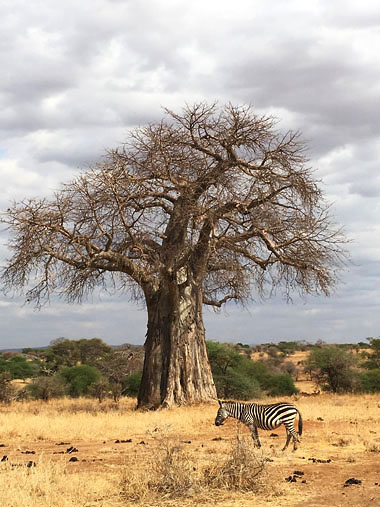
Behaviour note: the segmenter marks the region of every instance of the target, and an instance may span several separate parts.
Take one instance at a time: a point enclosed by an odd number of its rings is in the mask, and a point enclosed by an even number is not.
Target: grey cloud
[[[162,105],[177,110],[187,103],[202,100],[252,104],[259,112],[272,113],[283,119],[278,127],[299,129],[308,142],[311,162],[337,217],[354,241],[349,247],[354,262],[344,276],[345,282],[331,298],[314,298],[286,306],[280,298],[251,306],[248,313],[231,306],[220,315],[206,314],[207,337],[253,342],[268,339],[319,338],[342,341],[379,334],[380,318],[378,293],[380,246],[379,221],[380,92],[378,86],[380,70],[376,49],[379,44],[379,6],[373,1],[323,0],[311,3],[295,0],[273,3],[245,0],[237,5],[223,0],[217,5],[197,0],[190,2],[94,0],[53,2],[15,0],[1,15],[0,63],[3,73],[0,88],[0,132],[2,140],[0,154],[0,206],[6,209],[10,200],[30,196],[49,195],[60,183],[76,175],[79,169],[99,159],[107,148],[122,144],[129,128],[162,118]],[[21,300],[0,298],[0,320],[6,322],[0,336],[0,343],[9,337],[25,342],[27,335],[37,346],[61,335],[68,320],[70,337],[100,335],[113,341],[144,340],[146,315],[128,304],[120,314],[115,299],[104,300],[104,311],[98,306],[84,305],[81,310],[57,302],[37,314],[21,307]],[[0,233],[0,266],[8,253],[5,247],[6,234]],[[133,333],[124,340],[125,318],[130,320]]]

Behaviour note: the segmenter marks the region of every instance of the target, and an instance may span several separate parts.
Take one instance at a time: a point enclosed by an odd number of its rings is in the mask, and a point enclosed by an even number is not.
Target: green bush
[[[247,376],[244,372],[236,370],[230,370],[224,375],[214,375],[214,380],[217,392],[219,398],[229,399],[230,398],[244,400],[248,400],[254,398],[260,398],[262,394],[260,386],[258,382],[255,378]]]
[[[380,392],[380,369],[373,369],[361,374],[360,375],[360,379],[362,388],[364,392],[373,393]]]
[[[265,380],[265,388],[269,396],[280,396],[284,395],[289,396],[298,392],[298,390],[295,386],[292,378],[290,374],[285,373],[278,375],[269,375]]]
[[[123,394],[130,397],[136,397],[138,394],[142,376],[142,375],[141,371],[137,373],[133,373],[127,376],[123,384]]]
[[[269,369],[267,364],[259,361],[254,361],[245,355],[239,354],[230,344],[222,344],[215,342],[207,342],[207,349],[218,397],[223,398],[231,398],[244,400],[248,400],[254,398],[261,398],[263,390],[274,396],[283,395],[291,395],[297,392],[293,380],[289,374],[280,374],[276,375]]]
[[[35,370],[30,362],[27,361],[24,357],[20,356],[15,356],[8,360],[7,365],[13,379],[23,379],[33,377],[35,374]]]
[[[40,365],[38,361],[27,361],[25,357],[18,355],[16,355],[7,360],[0,358],[0,372],[9,372],[13,380],[14,379],[21,379],[30,378],[36,376],[38,372]]]
[[[98,369],[92,366],[88,365],[81,365],[64,368],[59,375],[63,378],[67,385],[67,390],[69,395],[75,397],[81,396],[89,394],[89,390],[90,386],[98,381],[102,377]]]

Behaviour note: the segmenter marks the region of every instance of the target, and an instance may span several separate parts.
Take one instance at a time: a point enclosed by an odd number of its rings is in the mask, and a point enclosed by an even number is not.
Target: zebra
[[[266,430],[271,430],[276,428],[283,424],[285,425],[287,435],[286,444],[282,450],[285,451],[289,444],[291,438],[293,438],[294,452],[297,448],[297,442],[300,442],[297,436],[302,435],[302,419],[301,414],[294,404],[283,402],[266,405],[262,405],[255,403],[245,403],[233,401],[219,401],[219,407],[215,421],[216,426],[222,425],[229,416],[238,419],[250,429],[255,447],[262,447],[258,435],[258,428]],[[294,423],[297,413],[299,417],[298,426],[298,434],[295,429]]]

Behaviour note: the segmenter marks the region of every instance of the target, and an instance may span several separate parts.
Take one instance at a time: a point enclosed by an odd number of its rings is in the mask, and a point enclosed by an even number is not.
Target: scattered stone
[[[303,476],[304,474],[304,472],[302,471],[294,471],[293,474],[297,476]]]
[[[115,443],[131,443],[132,441],[132,439],[121,440],[117,439],[116,441],[115,439]]]
[[[0,444],[0,447],[6,447],[6,445],[4,444]]]
[[[78,449],[72,446],[66,450],[66,453],[69,454],[76,452],[78,452]]]
[[[35,467],[36,465],[37,464],[33,461],[29,461],[26,465],[27,468]]]
[[[314,463],[329,463],[333,460],[329,459],[325,460],[319,459],[317,459],[313,457],[314,458],[308,458],[308,460],[313,462]]]
[[[270,436],[271,437],[279,437],[279,435],[275,433],[271,433]]]
[[[31,451],[27,450],[25,451],[21,451],[22,454],[34,454],[37,453],[33,450]]]
[[[290,482],[296,482],[296,476],[292,475],[291,475],[287,477],[286,476],[285,481]]]
[[[216,437],[211,440],[213,441],[220,441],[224,439],[221,437]]]
[[[187,444],[191,444],[192,443],[189,439],[189,441],[183,441],[183,443]]]
[[[64,441],[54,444],[56,445],[70,445],[70,442],[62,442]]]
[[[361,480],[354,478],[350,478],[345,481],[344,487],[347,487],[351,485],[357,484],[361,484],[362,482]]]
[[[146,445],[145,440],[144,442],[143,440],[139,442],[139,445]]]
[[[65,454],[65,452],[63,451],[57,451],[53,452],[53,454]]]
[[[75,462],[79,461],[77,457],[74,456],[70,458],[69,461],[70,462]]]
[[[317,417],[317,420],[319,421],[323,421],[325,420],[321,417]]]
[[[4,462],[8,460],[8,457],[5,455],[4,455],[1,460],[1,462]]]

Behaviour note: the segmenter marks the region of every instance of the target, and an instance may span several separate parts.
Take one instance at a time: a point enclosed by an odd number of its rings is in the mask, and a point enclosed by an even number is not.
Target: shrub
[[[104,377],[100,377],[100,378],[89,386],[89,392],[90,394],[98,399],[99,403],[102,403],[107,396],[110,390],[110,386],[108,380]]]
[[[65,388],[64,384],[62,380],[59,376],[55,375],[51,376],[38,377],[33,380],[33,382],[26,387],[26,393],[33,397],[35,399],[39,399],[47,401],[53,398],[58,398],[64,396],[65,392]]]
[[[221,459],[218,455],[205,467],[197,461],[184,449],[183,445],[161,438],[158,445],[149,449],[145,467],[142,469],[134,467],[123,471],[120,483],[120,494],[129,506],[133,503],[142,502],[146,505],[161,505],[164,499],[175,500],[175,505],[181,505],[181,499],[186,499],[186,506],[189,499],[201,491],[209,495],[215,495],[220,499],[220,490],[260,493],[273,492],[274,486],[265,470],[266,458],[252,446],[251,439],[242,440],[238,438],[232,443],[230,448]]]
[[[67,388],[69,396],[77,397],[88,394],[90,386],[100,380],[101,375],[99,371],[95,367],[88,365],[80,365],[78,366],[68,367],[62,370],[60,374],[67,384]]]
[[[221,460],[219,459],[205,469],[203,482],[211,489],[224,489],[248,492],[257,492],[264,487],[266,482],[264,473],[265,467],[265,458],[253,447],[251,442],[237,437],[232,443],[230,449],[225,454],[225,458]]]
[[[317,383],[325,389],[336,393],[343,392],[351,392],[357,387],[357,377],[352,367],[355,363],[354,357],[346,351],[333,346],[327,347],[314,347],[311,351],[304,370],[310,372]]]
[[[15,356],[7,361],[7,367],[11,374],[13,379],[23,379],[33,377],[35,374],[35,370],[30,362],[27,361],[24,357],[20,356]]]
[[[280,375],[269,375],[266,379],[265,383],[265,387],[267,391],[269,396],[280,396],[285,395],[289,396],[298,392],[298,390],[295,386],[292,378],[289,373],[285,373]]]
[[[365,392],[372,393],[380,392],[380,369],[373,369],[361,374],[360,375],[360,379],[362,388]]]
[[[16,390],[14,386],[12,386],[11,381],[11,375],[9,371],[5,371],[1,373],[0,374],[0,402],[6,403],[10,403],[14,398],[16,394]]]
[[[124,382],[123,389],[123,394],[130,397],[136,397],[138,394],[142,376],[142,372],[137,372],[139,373],[134,373],[127,376]]]
[[[243,400],[248,400],[254,398],[260,398],[262,394],[260,385],[254,377],[249,377],[244,371],[236,370],[230,370],[224,375],[214,375],[214,380],[217,392],[218,398],[233,398]]]

